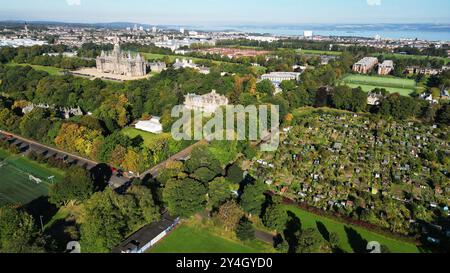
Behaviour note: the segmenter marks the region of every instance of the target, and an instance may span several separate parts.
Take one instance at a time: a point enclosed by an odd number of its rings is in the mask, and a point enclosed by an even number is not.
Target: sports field
[[[61,170],[50,168],[30,160],[29,159],[19,155],[12,156],[3,150],[0,149],[0,205],[11,203],[24,205],[42,196],[46,196],[48,193],[48,189],[51,184],[60,182],[63,178],[64,174]]]
[[[246,245],[217,236],[204,229],[191,227],[184,224],[176,229],[170,234],[159,242],[156,246],[149,251],[151,253],[261,253],[266,252],[267,247],[258,247],[258,245]]]
[[[416,90],[417,86],[414,80],[400,78],[390,77],[371,76],[363,75],[348,75],[341,81],[353,88],[360,87],[366,92],[369,92],[376,88],[382,88],[386,89],[389,93],[398,93],[404,96],[408,96]]]
[[[348,252],[354,252],[358,249],[365,249],[367,242],[376,241],[383,245],[386,245],[392,253],[419,253],[418,247],[413,244],[397,240],[357,227],[348,225],[325,217],[319,216],[303,210],[294,206],[286,206],[287,210],[295,214],[300,220],[302,229],[309,228],[317,228],[320,223],[324,225],[329,233],[333,232],[337,233],[340,239],[340,247]]]

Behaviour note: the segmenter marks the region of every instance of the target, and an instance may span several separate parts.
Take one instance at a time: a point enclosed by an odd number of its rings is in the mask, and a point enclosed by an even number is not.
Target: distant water
[[[433,41],[450,41],[450,25],[424,24],[410,24],[356,25],[305,25],[269,26],[242,25],[230,26],[191,26],[197,30],[204,30],[219,31],[232,30],[252,33],[269,34],[283,36],[301,36],[305,30],[311,30],[315,35],[328,36],[339,36],[362,37],[373,38],[378,35],[382,38],[403,39],[417,39]]]

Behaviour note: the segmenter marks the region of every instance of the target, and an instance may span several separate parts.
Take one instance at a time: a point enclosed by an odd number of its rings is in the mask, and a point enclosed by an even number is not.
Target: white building
[[[199,67],[192,61],[194,60],[188,59],[190,60],[182,59],[176,59],[175,63],[173,64],[173,68],[176,69],[187,68],[191,68],[195,69]]]
[[[313,36],[313,31],[311,31],[307,30],[309,31],[304,31],[303,37],[304,36],[306,38],[312,38]]]
[[[0,38],[0,47],[12,47],[16,48],[19,47],[29,47],[36,46],[36,45],[40,46],[48,44],[47,42],[43,41],[28,39],[6,39]]]
[[[135,124],[135,128],[143,131],[152,133],[156,134],[160,134],[163,132],[163,128],[160,122],[160,117],[153,116],[150,120],[148,120],[140,121]]]
[[[189,94],[185,96],[185,100],[184,105],[186,109],[200,111],[211,114],[216,112],[219,107],[228,105],[229,101],[226,97],[216,93],[213,89],[212,92],[204,95]]]
[[[372,93],[372,92],[368,95],[367,100],[367,104],[369,105],[376,106],[380,105],[380,104],[384,97],[383,95],[376,93]]]
[[[155,46],[162,48],[168,48],[172,50],[173,51],[177,50],[182,47],[186,47],[185,46],[189,47],[193,44],[203,44],[213,46],[215,45],[215,40],[195,39],[190,39],[186,38],[181,40],[177,40],[177,39],[170,40],[166,37],[162,41],[154,42]]]
[[[275,88],[275,94],[282,92],[282,90],[280,86],[283,81],[288,81],[292,80],[299,81],[301,73],[297,72],[273,72],[271,73],[262,75],[260,80],[269,80],[271,81]]]
[[[61,56],[70,58],[77,57],[77,52],[64,52],[62,53],[44,53],[43,56]]]
[[[280,84],[282,81],[286,81],[293,80],[299,81],[301,73],[297,72],[273,72],[271,73],[262,75],[261,78],[263,80],[270,80],[271,82]]]

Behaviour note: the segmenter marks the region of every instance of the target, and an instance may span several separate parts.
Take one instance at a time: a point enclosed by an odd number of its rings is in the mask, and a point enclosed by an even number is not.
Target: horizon
[[[398,0],[394,2],[386,0],[350,0],[340,1],[324,0],[311,1],[281,0],[276,1],[266,0],[262,1],[250,0],[244,2],[236,0],[223,1],[219,0],[194,0],[190,1],[174,0],[169,3],[162,0],[132,0],[125,3],[115,0],[34,0],[19,0],[12,2],[0,0],[1,7],[0,14],[4,21],[33,21],[75,23],[96,24],[121,22],[125,23],[129,22],[150,25],[199,25],[216,26],[239,25],[293,25],[316,24],[427,24],[450,24],[450,2],[445,0],[419,1]],[[98,11],[104,9],[103,13]]]

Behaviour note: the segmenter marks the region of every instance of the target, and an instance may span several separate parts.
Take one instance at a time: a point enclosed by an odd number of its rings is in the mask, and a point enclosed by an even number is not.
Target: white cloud
[[[367,0],[367,4],[370,6],[380,6],[381,4],[381,0]]]
[[[81,0],[66,0],[66,3],[70,6],[80,6],[81,4]]]

